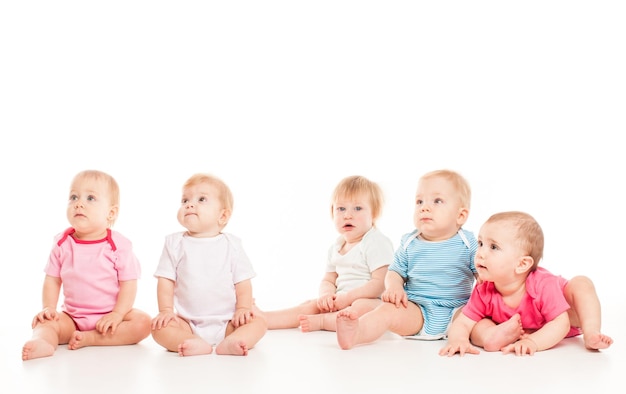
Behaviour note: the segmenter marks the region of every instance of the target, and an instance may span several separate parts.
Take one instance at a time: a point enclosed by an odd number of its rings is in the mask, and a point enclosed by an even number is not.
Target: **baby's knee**
[[[581,275],[573,277],[569,280],[566,286],[566,290],[571,292],[577,290],[594,290],[595,288],[592,280],[586,276]]]

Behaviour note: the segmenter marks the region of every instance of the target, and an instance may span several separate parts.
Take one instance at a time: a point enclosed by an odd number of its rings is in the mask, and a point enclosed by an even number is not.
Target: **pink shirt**
[[[484,318],[489,318],[498,324],[508,320],[516,313],[520,314],[523,328],[533,330],[539,329],[562,313],[567,311],[570,307],[563,294],[563,289],[568,282],[565,278],[553,274],[539,266],[535,271],[531,272],[526,279],[526,293],[519,305],[514,309],[505,304],[501,295],[496,289],[493,282],[484,282],[476,285],[467,304],[462,310],[465,315],[474,321],[478,321]],[[581,330],[572,326],[567,337],[581,335]]]
[[[73,238],[74,229],[70,228],[63,233],[57,235],[47,264],[44,270],[47,275],[61,278],[64,298],[62,309],[72,317],[81,330],[93,329],[97,320],[103,315],[112,311],[116,303],[120,287],[119,282],[138,279],[141,273],[139,262],[132,250],[132,245],[130,241],[119,233],[109,229],[107,237],[103,239],[94,241],[81,241]]]

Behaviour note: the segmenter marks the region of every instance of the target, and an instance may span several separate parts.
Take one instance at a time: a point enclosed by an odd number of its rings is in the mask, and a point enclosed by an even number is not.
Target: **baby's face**
[[[84,178],[74,182],[71,186],[66,215],[70,224],[76,231],[74,236],[82,240],[98,240],[106,237],[106,232],[116,215],[116,208],[111,205],[110,191],[107,184],[100,180],[88,178]]]
[[[366,195],[357,195],[350,198],[340,198],[333,203],[333,221],[338,232],[347,242],[351,243],[360,241],[365,234],[372,228],[373,224],[372,208],[369,199]]]
[[[190,235],[198,237],[212,237],[219,234],[225,224],[225,210],[222,205],[219,198],[218,191],[213,185],[202,183],[187,188],[183,191],[183,195],[181,201],[181,205],[178,211],[177,218],[180,224],[187,229]]]
[[[415,200],[414,223],[416,228],[420,230],[420,235],[427,240],[432,241],[439,241],[448,239],[454,235],[462,225],[467,217],[466,213],[461,206],[460,199],[457,191],[452,183],[441,177],[435,177],[426,179],[420,181],[417,190]]]
[[[478,246],[475,258],[475,265],[480,278],[484,281],[489,281],[497,284],[501,284],[515,279],[516,275],[516,268],[524,257],[527,255],[520,247],[517,241],[517,229],[513,224],[505,221],[485,223],[481,228],[477,238],[478,242]]]

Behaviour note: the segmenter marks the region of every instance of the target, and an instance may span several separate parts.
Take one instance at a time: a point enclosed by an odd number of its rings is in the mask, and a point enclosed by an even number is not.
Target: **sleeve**
[[[393,261],[394,257],[394,252],[391,240],[383,234],[377,231],[368,239],[363,249],[363,256],[370,272],[372,272],[381,267],[390,265]]]
[[[116,258],[115,264],[118,274],[118,280],[121,281],[136,280],[140,278],[141,274],[141,268],[139,260],[134,253],[131,241],[119,234],[120,233],[113,232],[114,241],[117,248],[115,252]]]
[[[64,234],[59,234],[54,237],[53,241],[53,245],[50,252],[47,263],[44,269],[45,274],[57,278],[61,276],[61,265],[62,267],[61,258],[61,248],[58,244],[58,242]]]
[[[468,302],[462,309],[463,314],[472,320],[476,322],[486,317],[488,313],[487,308],[490,301],[488,287],[491,282],[485,282],[477,285],[473,289]]]
[[[165,238],[165,240],[161,256],[155,272],[153,276],[158,278],[161,277],[175,281],[176,281],[176,266],[178,262],[175,251],[177,250],[180,245],[180,242],[175,242],[175,237],[171,235]]]
[[[331,272],[336,272],[336,266],[333,259],[333,256],[337,247],[338,240],[336,240],[336,241],[332,243],[328,249],[327,256],[327,258],[324,272],[326,273]]]
[[[477,271],[475,267],[475,256],[478,246],[477,240],[475,236],[472,232],[468,231],[467,232],[467,237],[470,244],[469,250],[470,252],[470,268],[472,272],[476,275]]]
[[[414,236],[415,232],[413,232],[402,236],[400,244],[394,253],[393,260],[388,269],[397,273],[403,278],[407,279],[408,265],[408,256],[406,250],[404,246],[410,237]]]
[[[551,321],[564,312],[570,309],[570,306],[564,296],[560,280],[561,278],[553,275],[553,276],[544,278],[536,284],[535,289],[539,297],[535,301],[540,312],[543,316],[546,322]]]
[[[232,248],[232,253],[233,259],[232,263],[233,277],[233,283],[237,284],[242,281],[254,278],[256,275],[250,260],[243,248],[241,240],[235,236],[228,234],[229,243]]]

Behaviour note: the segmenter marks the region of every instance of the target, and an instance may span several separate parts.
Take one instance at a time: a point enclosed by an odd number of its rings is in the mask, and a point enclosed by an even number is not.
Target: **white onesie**
[[[186,231],[167,235],[161,257],[154,276],[166,278],[175,281],[174,296],[174,307],[177,314],[188,321],[194,333],[213,345],[218,344],[224,338],[227,325],[234,315],[236,302],[235,284],[245,280],[253,278],[256,274],[242,246],[239,238],[231,234],[224,233],[212,238],[196,238],[185,235]]]

